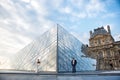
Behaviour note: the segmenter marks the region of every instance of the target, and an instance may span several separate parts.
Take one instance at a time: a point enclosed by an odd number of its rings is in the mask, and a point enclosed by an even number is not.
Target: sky
[[[12,63],[11,61],[13,57],[19,50],[23,48],[33,40],[40,36],[42,34],[56,24],[58,24],[62,26],[69,32],[79,39],[82,43],[86,44],[90,43],[88,41],[90,36],[89,35],[89,31],[92,30],[92,31],[97,28],[100,27],[104,26],[105,30],[107,25],[110,25],[111,31],[113,37],[116,41],[120,40],[120,14],[120,0],[0,0],[0,66],[1,70],[3,68],[7,69],[11,68],[10,64]]]

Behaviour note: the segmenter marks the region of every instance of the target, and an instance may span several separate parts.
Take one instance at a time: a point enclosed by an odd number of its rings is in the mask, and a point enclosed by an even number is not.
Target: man
[[[72,71],[73,73],[76,72],[76,67],[77,61],[73,58],[71,62],[72,67]]]

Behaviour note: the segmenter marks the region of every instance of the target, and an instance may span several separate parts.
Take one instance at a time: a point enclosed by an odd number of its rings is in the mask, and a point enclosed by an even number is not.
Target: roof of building
[[[108,32],[102,27],[100,28],[94,29],[94,31],[91,35],[91,38],[95,37],[95,36],[100,34],[105,35],[103,34],[108,34]]]

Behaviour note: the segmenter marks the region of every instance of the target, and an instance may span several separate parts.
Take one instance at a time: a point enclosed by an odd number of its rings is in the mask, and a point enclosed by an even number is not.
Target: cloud
[[[45,1],[43,0],[32,0],[30,4],[31,6],[36,12],[39,16],[44,17],[42,16],[47,16],[49,12],[48,11],[46,6],[45,5]]]
[[[86,2],[83,0],[71,0],[70,3],[71,4],[66,4],[66,6],[60,9],[60,12],[68,13],[72,16],[75,16],[77,18],[85,18],[90,17],[88,18],[98,17],[96,16],[100,15],[101,12],[104,13],[106,12],[106,8],[104,3],[102,1],[98,0],[90,0],[87,2]]]
[[[60,8],[64,7],[63,6],[64,0],[52,0],[48,3],[46,3],[50,6],[49,9],[58,10],[59,12]],[[48,0],[46,0],[46,1],[47,1]]]
[[[28,3],[32,0],[21,0],[24,2]]]
[[[104,12],[106,12],[105,8],[105,4],[101,2],[98,0],[90,0],[90,1],[86,6],[85,8],[87,13],[88,17],[95,17],[99,15],[99,13]]]
[[[115,34],[114,37],[115,41],[120,41],[120,34]]]
[[[26,45],[32,40],[27,37],[23,36],[19,34],[14,34],[14,32],[12,33],[7,30],[6,30],[2,28],[0,28],[0,46],[1,44],[0,49],[0,55],[4,55],[7,56],[11,54],[15,54],[15,53]],[[8,53],[10,54],[7,54]]]
[[[65,8],[61,9],[61,12],[65,13],[70,14],[72,11],[70,7],[66,6]]]
[[[79,7],[77,8],[83,7],[85,3],[84,0],[70,0],[71,4],[75,7]]]
[[[8,2],[3,0],[3,2],[1,2],[2,6],[1,4],[2,10],[0,11],[6,14],[2,14],[0,18],[1,18],[0,23],[2,24],[1,27],[8,30],[12,32],[19,33],[23,35],[30,36],[28,37],[33,37],[33,35],[39,33],[38,35],[39,35],[44,32],[46,28],[50,28],[48,27],[44,27],[46,26],[50,26],[48,25],[53,23],[45,18],[47,15],[48,17],[48,12],[46,7],[45,6],[44,4],[43,6],[44,1],[34,0],[32,0],[27,4],[21,1],[11,2],[13,1],[8,1]],[[42,32],[39,32],[40,29],[42,29]]]
[[[59,3],[62,5],[58,5],[60,6],[55,8],[56,10],[57,11],[51,14],[57,13],[54,15],[59,14],[59,16],[57,16],[53,17],[58,19],[57,20],[56,22],[58,22],[62,24],[64,24],[64,22],[68,23],[72,24],[70,23],[75,23],[79,21],[79,22],[84,19],[89,19],[93,20],[94,19],[98,19],[99,16],[100,19],[106,16],[106,18],[114,17],[114,15],[113,17],[114,13],[112,14],[112,13],[109,13],[109,16],[108,13],[106,6],[106,3],[109,3],[104,1],[99,0],[95,1],[97,0],[87,0],[89,1],[81,0],[66,0],[68,1],[64,1],[64,4],[62,3],[63,4]],[[73,26],[75,25],[71,25],[69,26]],[[112,15],[110,16],[110,14]]]

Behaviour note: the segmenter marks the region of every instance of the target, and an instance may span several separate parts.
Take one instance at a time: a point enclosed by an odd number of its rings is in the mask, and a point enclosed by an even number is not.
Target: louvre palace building
[[[90,58],[96,59],[96,63],[95,67],[96,65],[96,70],[120,70],[120,41],[115,41],[111,34],[110,26],[108,24],[107,29],[106,31],[103,27],[101,27],[96,29],[95,28],[93,32],[91,31],[90,31],[89,46],[87,45],[83,45],[82,48],[83,49],[82,52],[84,52],[87,56],[88,57],[92,57]]]

